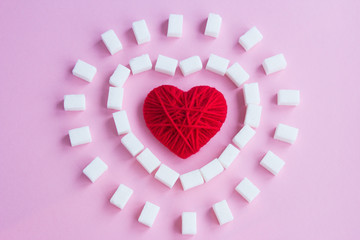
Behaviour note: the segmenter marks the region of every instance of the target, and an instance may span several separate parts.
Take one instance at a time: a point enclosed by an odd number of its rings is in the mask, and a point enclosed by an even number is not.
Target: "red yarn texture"
[[[200,86],[194,87],[186,93],[176,87],[168,85],[163,85],[152,90],[147,96],[144,103],[143,112],[144,118],[147,126],[155,137],[175,154],[184,159],[199,151],[201,147],[205,145],[220,129],[227,115],[227,106],[226,101],[222,93],[211,87],[207,86]]]

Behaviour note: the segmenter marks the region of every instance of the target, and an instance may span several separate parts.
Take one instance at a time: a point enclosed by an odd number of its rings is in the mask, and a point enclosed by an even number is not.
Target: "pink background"
[[[266,1],[167,1],[24,1],[1,0],[0,5],[0,104],[1,108],[0,123],[0,239],[188,239],[181,235],[181,211],[194,211],[198,212],[198,233],[194,239],[358,239],[360,234],[359,217],[360,212],[359,171],[360,96],[359,65],[360,47],[359,14],[360,4],[359,0],[293,1],[280,0]],[[205,64],[211,52],[240,63],[251,75],[249,82],[259,82],[264,112],[256,136],[230,168],[211,182],[184,193],[179,182],[170,190],[150,176],[122,146],[112,119],[112,111],[106,108],[108,80],[118,63],[127,64],[129,59],[144,53],[149,53],[154,63],[159,53],[179,59],[198,54]],[[125,86],[124,107],[128,113],[134,133],[166,164],[182,173],[198,168],[218,156],[241,126],[244,116],[243,94],[227,79],[204,70],[185,79],[178,70],[173,78],[152,71],[130,77]],[[215,87],[225,95],[230,110],[222,129],[199,153],[186,160],[177,158],[158,142],[146,127],[141,113],[143,100],[151,89],[162,84],[173,84],[185,90],[197,85],[206,84]],[[264,58],[283,52],[288,62],[288,68],[283,72],[266,77],[260,65]],[[80,172],[95,156],[99,156],[109,165],[109,169],[94,185]],[[280,122],[298,127],[300,131],[296,144],[291,146],[272,139],[275,127]],[[272,150],[286,161],[285,169],[275,177],[258,165],[267,150]],[[238,37],[255,24],[265,37],[257,47],[246,53],[237,43]],[[301,89],[301,106],[294,108],[276,107],[276,94],[278,89]],[[71,148],[67,134],[68,129],[90,125],[93,140],[92,144]],[[78,58],[95,65],[99,71],[91,84],[72,76],[71,70]],[[261,193],[250,205],[233,190],[243,177],[248,177],[261,189]],[[122,211],[111,205],[108,200],[121,182],[134,189],[134,195]],[[153,228],[149,229],[136,221],[146,200],[159,205],[161,209]],[[168,39],[165,35],[169,13],[184,14],[184,30],[182,39]],[[235,218],[233,222],[220,227],[211,208],[212,204],[226,198]],[[64,94],[86,94],[87,108],[85,112],[64,112],[62,99]],[[116,31],[125,49],[114,56],[110,55],[101,41],[100,34],[111,28]],[[203,35],[206,19],[209,12],[216,12],[224,18],[219,39],[212,39]],[[131,22],[146,18],[152,38],[150,43],[138,46],[131,30]]]

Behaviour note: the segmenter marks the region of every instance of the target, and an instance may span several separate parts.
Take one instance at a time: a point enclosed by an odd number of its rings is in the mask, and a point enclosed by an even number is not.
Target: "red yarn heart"
[[[199,151],[201,147],[205,145],[220,129],[227,115],[227,108],[226,101],[222,93],[211,87],[207,86],[200,86],[194,87],[186,93],[173,86],[167,85],[163,85],[152,90],[147,96],[144,103],[143,112],[146,124],[152,133],[157,139],[174,153],[182,158],[186,158]]]

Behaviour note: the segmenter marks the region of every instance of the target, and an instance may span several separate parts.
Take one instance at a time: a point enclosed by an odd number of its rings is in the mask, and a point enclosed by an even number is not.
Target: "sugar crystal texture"
[[[73,75],[82,79],[88,82],[91,82],[93,79],[97,71],[96,67],[93,66],[79,59],[80,60],[77,60],[76,64],[73,69],[72,71]]]
[[[247,51],[254,47],[257,44],[263,39],[263,37],[259,30],[254,26],[239,38],[239,44]]]
[[[213,72],[221,76],[224,76],[226,72],[230,61],[228,59],[218,56],[214,54],[211,54],[208,61],[206,66],[206,70]]]
[[[284,90],[279,90],[277,96],[277,103],[278,105],[289,106],[298,106],[300,103],[300,91],[298,90],[286,90],[282,89]]]
[[[128,78],[130,74],[130,69],[120,64],[119,64],[114,72],[110,78],[109,81],[110,84],[116,87],[123,87],[123,86]]]
[[[202,176],[200,171],[197,169],[181,175],[180,178],[181,183],[184,191],[188,190],[195,187],[203,184],[204,182],[204,180]]]
[[[111,55],[113,55],[118,52],[122,49],[122,45],[119,39],[115,33],[111,28],[110,30],[109,30],[101,35],[101,37],[103,41]]]
[[[185,235],[195,235],[197,232],[197,225],[196,216],[196,212],[183,212],[182,215],[182,234]]]
[[[224,167],[221,164],[218,159],[214,159],[214,160],[210,162],[201,168],[200,171],[206,183],[207,182],[209,181],[218,175],[222,172],[224,171]]]
[[[230,222],[234,219],[231,211],[228,205],[226,200],[223,200],[213,205],[213,210],[218,220],[220,226],[221,225]]]
[[[113,205],[121,209],[123,209],[132,195],[133,194],[133,190],[127,186],[123,184],[120,184],[116,191],[111,198],[110,201]]]
[[[246,125],[248,125],[254,128],[256,128],[259,126],[261,118],[262,107],[260,105],[252,104],[248,104],[247,106],[245,118],[244,123]]]
[[[169,167],[164,164],[161,164],[158,170],[155,175],[155,178],[170,188],[172,188],[175,183],[179,177],[179,173],[178,173]]]
[[[134,157],[140,153],[144,148],[144,146],[136,136],[131,132],[130,132],[124,136],[121,140],[121,142],[128,151]]]
[[[92,142],[92,138],[90,133],[90,129],[89,126],[86,126],[82,127],[69,130],[69,136],[71,144],[72,147],[88,143]]]
[[[239,65],[241,64],[235,63],[233,65],[228,68],[226,72],[226,76],[230,78],[237,87],[239,87],[250,78],[249,74]]]
[[[95,182],[108,168],[108,166],[98,157],[97,156],[94,160],[83,169],[83,173],[89,178],[91,182]]]
[[[85,95],[83,94],[77,94],[75,95],[65,95],[64,98],[64,107],[65,111],[84,111],[86,108]]]
[[[222,20],[221,16],[217,14],[211,13],[209,13],[206,25],[205,32],[204,34],[207,36],[210,36],[216,38],[219,36]]]
[[[159,212],[160,208],[160,207],[152,203],[147,201],[145,204],[143,209],[138,219],[139,222],[149,227],[152,227],[153,223],[154,223],[157,216]]]
[[[267,76],[268,75],[285,69],[287,65],[287,62],[283,54],[278,54],[276,55],[265,59],[262,65]]]
[[[236,147],[231,144],[229,144],[224,150],[221,154],[218,159],[219,161],[223,166],[226,170],[229,167],[239,154],[240,152],[240,150],[236,148]]]
[[[133,75],[147,71],[152,69],[152,63],[148,54],[144,54],[144,55],[139,56],[131,59],[129,63]]]
[[[190,57],[181,61],[180,60],[179,66],[184,76],[188,76],[188,75],[192,74],[201,70],[203,66],[201,60],[199,56],[193,56],[191,57]]]
[[[248,178],[244,178],[237,186],[235,190],[247,201],[249,202],[249,203],[253,201],[260,192],[260,191]]]
[[[149,150],[151,149],[146,148],[144,151],[139,154],[136,158],[139,163],[144,167],[146,171],[150,174],[157,168],[159,167],[161,163],[159,159]]]
[[[268,151],[261,161],[260,164],[262,166],[274,175],[277,175],[283,167],[285,164],[285,163],[281,158],[276,155],[271,151]]]
[[[243,90],[244,96],[245,105],[252,104],[260,104],[260,96],[259,87],[258,83],[252,83],[248,84],[244,84]]]
[[[114,121],[117,131],[118,135],[120,135],[125,134],[130,132],[131,130],[129,122],[126,111],[124,110],[121,111],[113,113],[113,117]]]
[[[182,36],[183,22],[183,15],[177,14],[170,14],[169,18],[168,25],[167,37],[175,37],[179,38]]]
[[[237,133],[233,139],[233,143],[239,148],[241,149],[244,148],[247,143],[252,139],[255,134],[256,133],[254,129],[253,129],[249,126],[248,125],[244,125],[242,129]]]
[[[275,139],[288,143],[293,144],[296,140],[298,135],[299,129],[288,125],[283,124],[279,123],[275,131],[274,138]]]
[[[136,40],[139,45],[150,41],[151,39],[150,33],[149,31],[145,20],[141,20],[133,22],[132,27]]]
[[[159,55],[155,66],[155,71],[159,72],[172,76],[174,76],[178,64],[178,60],[168,57],[161,55]]]
[[[108,97],[107,106],[108,109],[117,110],[121,110],[123,101],[124,89],[119,87],[109,87]]]

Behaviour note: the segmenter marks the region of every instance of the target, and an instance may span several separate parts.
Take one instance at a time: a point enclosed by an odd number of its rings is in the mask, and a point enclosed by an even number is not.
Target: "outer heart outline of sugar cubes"
[[[261,114],[259,87],[257,83],[243,84],[249,79],[249,75],[237,62],[228,68],[230,60],[211,53],[205,69],[221,76],[226,75],[238,88],[244,84],[244,98],[247,109],[243,126],[219,157],[211,161],[201,168],[181,175],[161,162],[132,132],[126,113],[122,106],[124,91],[123,86],[131,72],[135,75],[153,68],[149,54],[144,54],[129,60],[130,69],[119,64],[108,82],[115,87],[109,87],[107,108],[120,111],[112,113],[118,135],[124,135],[120,141],[129,152],[145,169],[149,174],[156,170],[155,178],[171,189],[179,178],[184,190],[199,186],[215,177],[228,168],[248,142],[252,139],[260,122]],[[259,164],[274,175],[278,174],[286,162],[269,150]],[[97,156],[82,172],[94,183],[109,167]],[[266,75],[274,73],[286,68],[287,63],[283,54],[278,54],[264,60],[263,67]],[[154,70],[173,77],[179,61],[159,54]],[[293,144],[298,136],[298,129],[284,124],[279,124],[276,129],[274,139]],[[239,38],[239,43],[247,52],[264,38],[257,28],[253,27]],[[249,203],[261,192],[249,179],[245,178],[237,186],[235,190]],[[92,142],[89,126],[69,130],[70,144],[74,146]],[[151,228],[160,209],[157,205],[147,201],[139,217],[139,222]],[[199,56],[194,56],[180,61],[179,66],[184,77],[199,71],[204,67]],[[73,70],[74,75],[86,81],[91,82],[97,71],[95,67],[79,59]],[[122,210],[131,196],[133,190],[122,183],[109,201]],[[113,29],[102,34],[101,38],[112,56],[124,48]],[[69,111],[85,111],[85,95],[65,95],[64,100],[64,110]],[[133,23],[132,28],[138,45],[151,41],[151,36],[144,19]],[[300,94],[298,90],[280,90],[278,94],[278,105],[297,106],[300,101]],[[213,205],[213,209],[220,225],[233,220],[232,214],[227,202],[224,200]],[[218,14],[209,13],[204,35],[217,38],[220,31],[222,19]],[[181,37],[183,16],[170,13],[167,37]],[[182,234],[196,234],[196,213],[184,213]]]

